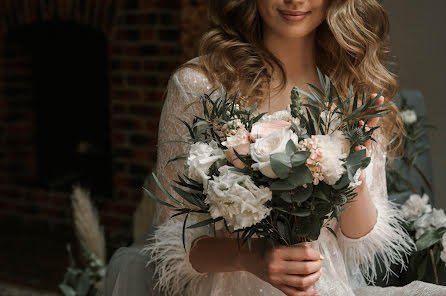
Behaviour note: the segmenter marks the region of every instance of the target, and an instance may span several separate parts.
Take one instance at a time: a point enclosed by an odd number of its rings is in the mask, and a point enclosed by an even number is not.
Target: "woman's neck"
[[[297,39],[290,39],[276,34],[270,33],[265,27],[264,36],[264,46],[282,62],[287,78],[288,82],[299,86],[312,81],[317,77],[316,69],[315,50],[315,32],[312,33],[304,37]]]
[[[282,62],[285,72],[287,80],[284,88],[277,90],[277,87],[281,84],[280,77],[276,74],[279,73],[275,68],[270,87],[271,91],[270,98],[260,104],[259,111],[264,112],[272,112],[285,109],[290,102],[290,94],[293,86],[297,86],[301,89],[308,91],[307,83],[311,83],[314,85],[319,85],[315,58],[315,35],[314,33],[300,39],[294,39],[284,38],[275,34],[270,34],[266,29],[264,32],[264,45],[272,54]]]

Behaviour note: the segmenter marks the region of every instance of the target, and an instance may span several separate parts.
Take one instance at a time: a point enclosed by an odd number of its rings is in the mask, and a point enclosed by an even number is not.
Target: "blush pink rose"
[[[279,131],[283,129],[288,129],[291,127],[291,123],[283,120],[272,120],[274,121],[261,122],[257,122],[252,126],[251,133],[252,137],[256,139],[263,138],[270,134],[270,133]]]

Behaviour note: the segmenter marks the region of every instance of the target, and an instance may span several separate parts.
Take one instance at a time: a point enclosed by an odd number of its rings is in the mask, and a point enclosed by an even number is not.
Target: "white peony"
[[[441,253],[441,258],[446,264],[446,233],[444,233],[442,239],[442,243],[443,249]]]
[[[429,199],[428,195],[424,194],[422,198],[419,194],[412,194],[409,198],[401,208],[405,219],[410,220],[412,220],[417,218],[421,216],[422,214],[427,213],[432,211],[432,207],[429,203]]]
[[[217,162],[217,166],[223,164],[223,160],[225,160],[225,156],[224,152],[220,149],[215,141],[211,141],[209,144],[198,142],[191,145],[188,157],[186,161],[186,175],[190,178],[203,185],[205,191],[206,193],[207,183],[210,178],[207,174],[209,173],[209,169],[213,163]]]
[[[318,145],[322,153],[322,157],[319,161],[323,175],[323,179],[327,184],[332,185],[338,181],[345,171],[343,158],[344,159],[347,157],[350,145],[349,141],[344,136],[341,131],[338,130],[328,135],[319,135],[315,136],[318,140]]]
[[[417,116],[415,111],[411,109],[408,109],[401,112],[401,114],[402,120],[405,124],[410,125],[416,122],[417,120]]]
[[[272,193],[270,189],[262,186],[257,187],[249,176],[242,173],[231,170],[232,167],[226,165],[219,168],[220,175],[209,181],[208,193],[205,202],[210,205],[210,214],[212,218],[222,217],[227,221],[228,226],[232,226],[235,230],[251,226],[259,222],[266,217],[270,213],[271,209],[264,206],[264,203],[272,199]]]
[[[277,175],[273,171],[271,167],[270,158],[270,154],[285,152],[287,142],[291,139],[297,146],[298,142],[298,136],[289,129],[282,129],[270,134],[263,138],[257,139],[256,142],[250,145],[250,150],[252,159],[256,162],[251,166],[255,170],[259,170],[264,175],[270,178],[277,178]]]

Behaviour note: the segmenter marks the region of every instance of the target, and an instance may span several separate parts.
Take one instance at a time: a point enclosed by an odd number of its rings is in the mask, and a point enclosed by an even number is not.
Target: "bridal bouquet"
[[[196,115],[192,123],[184,122],[190,134],[188,154],[176,157],[170,161],[185,160],[185,175],[179,175],[172,188],[182,200],[169,193],[153,173],[154,180],[170,202],[163,201],[145,188],[146,193],[152,198],[175,211],[174,216],[184,215],[183,237],[188,228],[204,227],[211,224],[217,229],[223,229],[236,234],[242,244],[247,243],[250,248],[252,236],[266,238],[263,243],[289,245],[318,239],[322,227],[326,227],[335,235],[334,231],[328,227],[328,222],[333,218],[339,219],[345,205],[351,202],[356,195],[355,188],[360,185],[359,174],[371,162],[364,149],[357,151],[356,147],[373,138],[372,134],[378,127],[366,128],[368,119],[385,116],[387,104],[375,105],[381,93],[373,98],[367,93],[359,94],[350,88],[347,98],[342,98],[328,77],[319,73],[321,89],[309,83],[309,93],[294,87],[291,93],[291,103],[286,109],[269,115],[256,112],[257,105],[247,108],[245,99],[237,94],[228,95],[222,87],[207,94],[199,94],[204,114]],[[190,215],[196,215],[199,222],[187,226],[186,221]]]

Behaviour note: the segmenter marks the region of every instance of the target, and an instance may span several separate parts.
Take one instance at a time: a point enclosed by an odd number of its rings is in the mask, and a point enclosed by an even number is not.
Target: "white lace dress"
[[[369,233],[358,239],[351,239],[343,235],[337,222],[333,219],[331,227],[337,232],[337,238],[324,228],[319,239],[312,244],[324,257],[322,275],[315,288],[323,295],[338,296],[359,295],[446,295],[446,287],[437,286],[417,281],[405,287],[392,287],[384,288],[367,286],[364,278],[373,279],[379,267],[375,265],[375,258],[381,259],[383,270],[390,270],[390,264],[403,262],[404,256],[414,247],[400,225],[400,215],[395,206],[388,201],[386,188],[385,169],[385,154],[379,145],[374,145],[372,149],[372,161],[366,171],[367,186],[378,211],[377,223]],[[282,292],[248,272],[199,273],[193,269],[189,261],[190,244],[195,238],[205,235],[213,236],[208,228],[199,228],[186,231],[186,253],[182,243],[182,219],[169,219],[168,207],[158,206],[157,226],[144,250],[151,253],[150,261],[155,264],[155,271],[157,276],[156,285],[164,291],[165,295],[174,295],[213,296],[284,295]],[[172,75],[168,85],[167,96],[160,120],[157,168],[156,174],[167,187],[182,169],[182,162],[175,162],[165,167],[168,160],[185,152],[185,146],[177,143],[162,144],[170,140],[187,139],[189,133],[179,118],[190,122],[194,114],[200,114],[200,104],[193,104],[196,99],[192,94],[207,92],[212,88],[204,75],[192,69],[182,69]],[[224,231],[216,235],[225,236]]]

